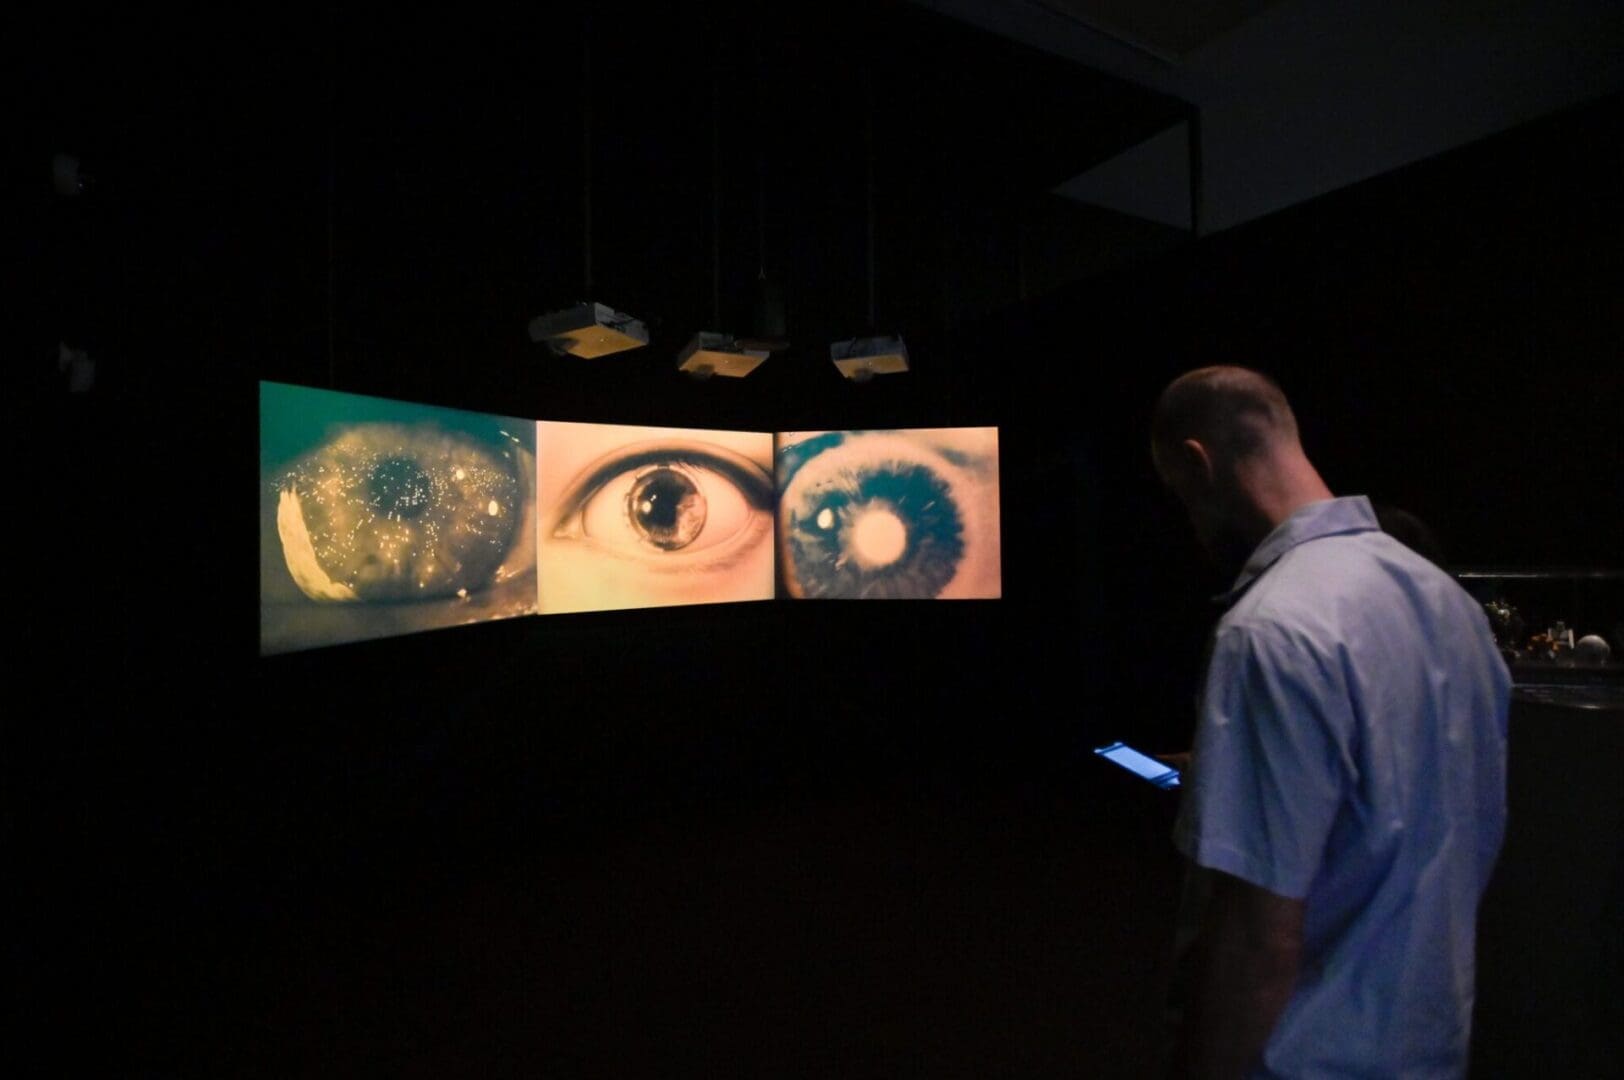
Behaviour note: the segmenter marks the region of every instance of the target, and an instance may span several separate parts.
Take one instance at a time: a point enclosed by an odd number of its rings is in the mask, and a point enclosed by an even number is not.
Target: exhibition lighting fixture
[[[868,77],[868,107],[865,111],[867,254],[867,313],[869,334],[831,343],[830,349],[831,361],[845,378],[861,384],[868,381],[878,374],[902,373],[909,370],[907,349],[900,335],[878,335],[873,333],[875,321],[875,185],[873,115],[873,76],[870,70]]]
[[[677,369],[697,379],[748,376],[773,353],[790,347],[783,325],[783,302],[768,277],[766,265],[766,198],[764,161],[757,156],[758,279],[761,286],[757,334],[744,337],[718,330],[698,330],[677,355]],[[532,319],[527,330],[532,341],[546,344],[555,355],[597,358],[649,345],[650,333],[644,321],[599,302],[587,300]],[[866,122],[867,326],[864,334],[829,344],[830,359],[842,376],[859,384],[879,375],[909,372],[908,351],[901,335],[876,333],[875,204],[873,109],[869,108]],[[591,48],[590,18],[584,15],[582,198],[585,294],[590,296],[593,286]],[[721,184],[720,77],[713,74],[712,157],[712,327],[721,325]],[[869,95],[872,104],[873,88],[870,74]]]
[[[905,372],[909,370],[907,349],[902,337],[894,335],[850,339],[832,343],[830,347],[831,360],[843,376],[856,382],[866,382],[875,375]]]
[[[678,355],[678,368],[696,377],[705,378],[715,375],[741,377],[747,375],[771,355],[768,349],[747,348],[731,335],[701,331],[694,336]]]
[[[554,354],[594,358],[638,348],[648,344],[649,332],[644,322],[601,303],[586,300],[572,307],[540,316],[529,322],[529,335],[533,341],[546,344]],[[590,296],[593,290],[592,207],[592,118],[591,23],[589,13],[583,12],[582,56],[583,60],[582,177],[583,252],[585,295]]]
[[[601,303],[586,302],[565,310],[537,317],[529,325],[529,335],[533,341],[546,343],[555,354],[594,358],[641,347],[649,343],[649,333],[645,324],[632,316],[616,311]]]
[[[775,343],[756,340],[741,340],[732,334],[715,331],[699,331],[678,354],[678,369],[698,379],[707,379],[713,376],[742,377],[752,372],[770,355]],[[721,108],[719,64],[713,70],[712,99],[712,173],[711,214],[712,326],[720,325],[721,265],[720,241],[721,227]],[[758,188],[760,183],[760,163],[758,157]]]

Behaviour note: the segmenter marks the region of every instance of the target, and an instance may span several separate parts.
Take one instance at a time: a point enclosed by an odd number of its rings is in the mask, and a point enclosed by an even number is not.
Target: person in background
[[[1480,606],[1436,565],[1382,531],[1366,497],[1335,497],[1304,453],[1290,404],[1273,380],[1243,367],[1209,367],[1181,375],[1161,393],[1152,423],[1152,454],[1159,476],[1185,506],[1198,539],[1212,557],[1236,574],[1214,635],[1174,840],[1189,862],[1175,996],[1174,1072],[1195,1077],[1461,1077],[1466,1071],[1474,987],[1476,914],[1504,834],[1506,729],[1510,681]]]

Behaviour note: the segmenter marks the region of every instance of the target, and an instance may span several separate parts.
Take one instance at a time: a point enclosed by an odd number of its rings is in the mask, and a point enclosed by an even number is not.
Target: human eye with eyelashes
[[[1002,594],[997,433],[995,427],[882,431],[794,433],[781,436],[777,455],[779,559],[786,593],[795,598],[865,599],[996,598]]]
[[[598,545],[602,550],[648,560],[651,568],[668,571],[693,565],[688,556],[708,552],[706,559],[716,562],[748,539],[772,504],[772,479],[759,465],[723,447],[681,442],[650,442],[625,446],[591,465],[566,495],[555,513],[551,535],[557,539],[578,539]]]
[[[262,390],[262,530],[261,651],[272,652],[384,636],[528,613],[534,610],[535,538],[533,422],[264,383]]]
[[[538,495],[541,506],[539,609],[545,613],[772,598],[771,434],[627,427],[542,421],[538,423]]]

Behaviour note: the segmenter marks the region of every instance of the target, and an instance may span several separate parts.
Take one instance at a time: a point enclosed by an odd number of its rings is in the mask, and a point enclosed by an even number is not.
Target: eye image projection
[[[1001,557],[997,428],[968,428],[784,433],[777,437],[776,467],[779,562],[784,588],[790,597],[807,599],[989,599],[1001,596]]]
[[[265,655],[535,613],[535,422],[263,381],[260,385],[260,650]]]
[[[537,425],[537,495],[540,508],[538,597],[542,614],[773,599],[774,593],[772,434],[540,421]]]

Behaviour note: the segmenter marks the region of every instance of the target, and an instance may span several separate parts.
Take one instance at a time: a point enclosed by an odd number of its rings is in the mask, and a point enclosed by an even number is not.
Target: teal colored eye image
[[[262,655],[528,614],[535,611],[534,422],[275,383],[261,383],[260,596]]]
[[[786,594],[797,599],[989,599],[1002,595],[997,432],[996,427],[833,432],[798,432],[779,435],[775,455],[775,476],[778,489],[777,530],[781,581]]]

